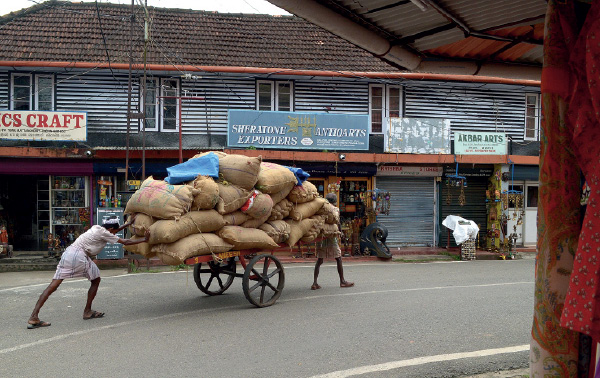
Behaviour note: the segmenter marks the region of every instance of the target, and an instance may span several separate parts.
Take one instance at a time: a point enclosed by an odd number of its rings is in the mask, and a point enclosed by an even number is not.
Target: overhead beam
[[[515,64],[494,63],[450,60],[424,61],[422,56],[415,53],[384,38],[377,33],[347,18],[314,0],[267,0],[271,3],[287,11],[321,27],[382,59],[402,68],[417,72],[436,74],[467,75],[490,76],[510,79],[539,81],[541,77],[541,67],[534,67]],[[504,37],[495,36],[496,40]],[[512,42],[511,38],[506,42]],[[462,23],[463,27],[468,27]]]

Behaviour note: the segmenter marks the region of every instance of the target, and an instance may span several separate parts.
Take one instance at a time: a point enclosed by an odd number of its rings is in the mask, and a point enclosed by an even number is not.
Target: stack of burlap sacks
[[[150,241],[125,247],[130,252],[140,254],[148,258],[157,256],[165,263],[171,265],[181,265],[187,258],[232,250],[245,250],[249,249],[268,250],[278,248],[283,242],[291,247],[300,241],[310,242],[320,237],[329,237],[338,235],[337,221],[339,216],[334,207],[318,194],[316,187],[307,181],[298,186],[296,177],[290,169],[278,164],[263,162],[261,157],[249,157],[217,152],[219,159],[219,180],[206,176],[199,176],[194,180],[182,185],[171,185],[162,180],[146,179],[127,203],[125,214],[135,214],[135,220],[130,229],[134,239],[143,237],[146,230],[150,231]],[[192,158],[197,158],[207,154],[199,154]]]

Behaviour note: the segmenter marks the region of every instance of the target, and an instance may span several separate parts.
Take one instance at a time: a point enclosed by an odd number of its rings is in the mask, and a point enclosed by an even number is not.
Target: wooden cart
[[[283,266],[279,260],[271,254],[261,254],[262,251],[252,250],[240,250],[193,257],[185,260],[185,265],[194,265],[194,279],[199,289],[204,293],[211,296],[222,295],[231,285],[235,277],[242,277],[242,286],[244,294],[248,301],[257,307],[267,307],[273,305],[280,296],[284,287],[285,277]],[[236,272],[238,260],[244,270],[242,274]]]

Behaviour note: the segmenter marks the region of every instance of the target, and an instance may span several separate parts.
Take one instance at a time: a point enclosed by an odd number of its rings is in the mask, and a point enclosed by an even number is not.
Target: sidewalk
[[[437,247],[405,247],[403,248],[391,248],[392,259],[385,259],[374,256],[351,256],[347,254],[343,255],[343,261],[370,262],[380,262],[384,263],[397,262],[420,262],[443,261],[453,261],[460,260],[460,252],[458,248],[449,249]],[[45,252],[35,252],[15,251],[13,257],[0,259],[0,273],[11,272],[36,271],[55,271],[58,260],[47,256]],[[283,263],[316,263],[316,258],[313,249],[303,247],[302,249],[294,248],[282,248],[272,253]],[[130,263],[134,263],[141,268],[154,268],[160,266],[166,266],[157,258],[145,259],[140,256],[136,256],[139,258],[132,260],[125,258],[113,260],[94,260],[100,269],[127,268]],[[476,260],[499,260],[502,256],[498,253],[476,250]],[[535,258],[535,248],[517,248],[516,258]]]

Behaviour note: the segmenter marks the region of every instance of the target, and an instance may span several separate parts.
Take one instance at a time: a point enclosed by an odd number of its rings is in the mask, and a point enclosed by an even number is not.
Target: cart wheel
[[[244,294],[249,302],[258,307],[268,307],[275,303],[281,294],[284,286],[285,277],[283,267],[280,261],[272,255],[263,254],[254,257],[248,264],[245,270],[242,283]]]
[[[211,296],[223,294],[231,285],[235,277],[236,267],[235,258],[229,258],[226,262],[218,263],[213,261],[207,262],[204,268],[201,263],[196,264],[194,268],[194,279],[198,288],[204,293]],[[225,283],[220,275],[227,276]]]

